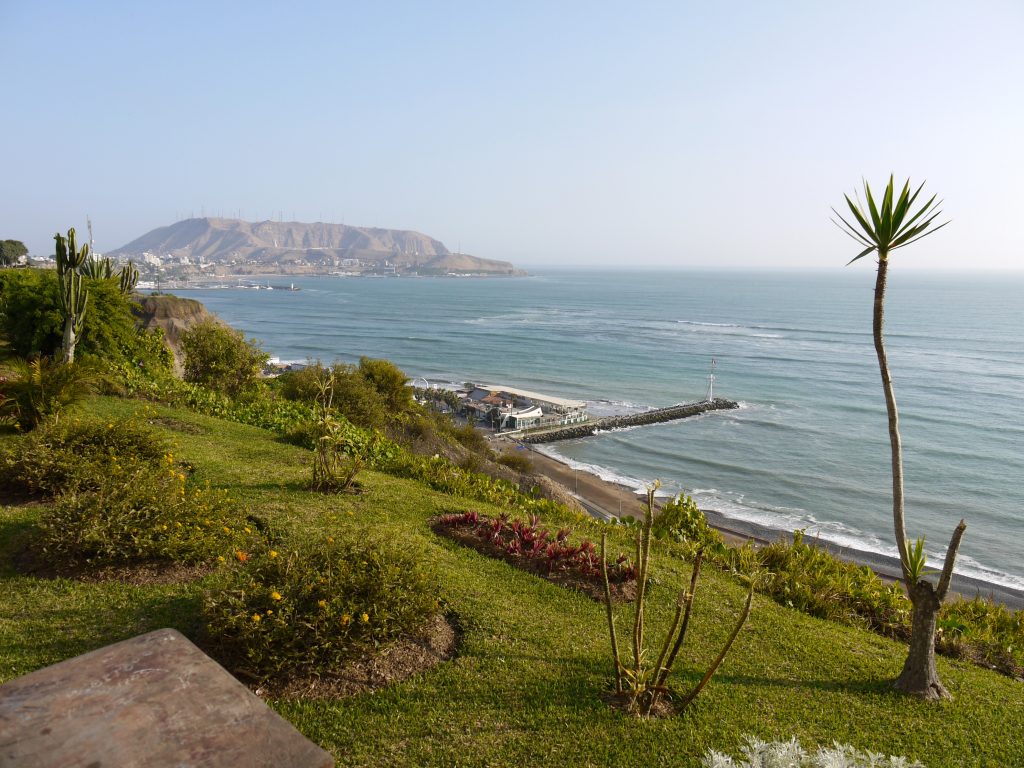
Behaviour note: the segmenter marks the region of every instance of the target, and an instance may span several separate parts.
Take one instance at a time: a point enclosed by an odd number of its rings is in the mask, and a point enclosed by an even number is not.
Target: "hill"
[[[724,666],[695,704],[682,715],[641,723],[605,705],[601,698],[612,682],[605,608],[589,598],[434,535],[428,522],[438,514],[473,509],[494,517],[505,509],[440,492],[415,481],[369,470],[360,473],[361,494],[326,495],[307,491],[310,452],[281,441],[276,434],[158,405],[104,398],[91,401],[88,408],[98,419],[145,418],[174,444],[174,455],[188,461],[196,483],[222,488],[286,536],[281,552],[312,545],[341,528],[400,541],[440,575],[440,600],[460,631],[456,658],[377,692],[336,699],[315,690],[270,700],[271,706],[347,766],[697,766],[708,747],[736,753],[743,733],[769,738],[798,737],[805,746],[840,740],[864,749],[912,756],[930,766],[1018,766],[1024,764],[1024,703],[1018,682],[962,661],[938,659],[942,678],[954,693],[955,701],[938,706],[896,696],[889,687],[906,654],[906,646],[863,630],[814,618],[758,596],[752,615]],[[200,571],[184,579],[133,583],[42,578],[19,573],[14,567],[44,506],[36,504],[0,506],[0,578],[5,594],[0,616],[0,682],[157,627],[173,626],[193,638],[201,636],[203,591],[214,587],[219,574]],[[692,627],[677,666],[679,688],[691,686],[722,645],[744,593],[729,573],[706,567],[699,586]],[[648,632],[659,638],[672,618],[679,587],[690,574],[672,542],[654,542],[655,557]],[[544,518],[548,526],[567,526],[592,539],[607,529],[613,552],[630,549],[630,533],[564,514]],[[9,432],[0,436],[0,446],[21,438]]]
[[[305,271],[320,271],[344,268],[359,271],[389,270],[399,272],[473,272],[497,274],[522,274],[508,262],[485,259],[466,254],[452,252],[440,241],[415,231],[350,226],[342,224],[261,221],[257,222],[218,218],[193,218],[155,229],[112,252],[111,256],[140,260],[157,258],[167,264],[276,266]]]

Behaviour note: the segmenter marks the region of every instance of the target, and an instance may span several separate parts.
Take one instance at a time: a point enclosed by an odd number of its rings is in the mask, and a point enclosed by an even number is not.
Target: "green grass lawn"
[[[197,431],[165,430],[176,444],[175,454],[195,466],[195,479],[228,489],[243,506],[267,519],[295,545],[352,525],[375,530],[415,548],[438,570],[442,600],[463,631],[457,658],[408,681],[374,693],[338,700],[274,700],[269,703],[306,735],[333,753],[341,765],[572,765],[695,765],[708,748],[736,753],[742,733],[769,739],[797,736],[805,747],[839,740],[863,749],[914,757],[929,766],[1024,766],[1024,684],[964,663],[938,658],[939,672],[955,700],[936,705],[903,698],[888,690],[905,657],[905,647],[867,632],[815,619],[755,595],[753,613],[718,675],[683,716],[643,723],[608,708],[599,698],[613,680],[603,606],[434,535],[425,521],[439,512],[475,509],[489,515],[500,509],[435,492],[417,483],[371,472],[359,475],[365,491],[361,496],[329,496],[306,492],[310,455],[265,431],[158,407],[157,413],[198,426]],[[4,507],[0,513],[0,681],[134,635],[168,625],[195,637],[204,583],[141,586],[40,579],[17,575],[10,562],[29,534],[39,506]],[[707,567],[699,585],[691,629],[672,678],[684,690],[698,680],[729,632],[746,594],[733,578]],[[648,636],[659,640],[670,619],[676,591],[689,575],[689,564],[675,556],[669,546],[655,542]],[[107,416],[125,416],[152,405],[98,398],[88,407]],[[597,523],[568,517],[543,521],[549,525],[570,524],[579,533],[598,539]],[[613,552],[629,548],[623,533],[615,532]]]

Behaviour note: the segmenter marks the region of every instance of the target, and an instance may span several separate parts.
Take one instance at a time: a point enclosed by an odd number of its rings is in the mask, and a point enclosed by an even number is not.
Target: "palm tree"
[[[877,253],[878,265],[873,308],[873,336],[887,409],[891,454],[893,495],[893,518],[904,583],[913,607],[912,629],[908,657],[894,687],[899,691],[926,699],[951,698],[938,676],[935,664],[935,634],[937,613],[948,591],[956,557],[966,526],[962,519],[953,532],[937,585],[924,578],[925,557],[922,538],[912,547],[907,540],[905,524],[902,451],[897,408],[883,340],[884,299],[890,252],[915,242],[941,229],[948,221],[933,227],[933,223],[941,213],[935,195],[912,213],[923,184],[911,195],[909,179],[895,202],[893,180],[891,175],[880,206],[876,206],[868,182],[863,182],[867,207],[844,196],[857,226],[853,225],[833,209],[839,221],[832,221],[864,248],[849,264],[873,252]]]

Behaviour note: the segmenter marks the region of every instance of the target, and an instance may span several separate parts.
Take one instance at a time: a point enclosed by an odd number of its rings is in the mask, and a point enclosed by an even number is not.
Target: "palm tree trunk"
[[[937,614],[948,589],[958,548],[966,526],[962,519],[952,535],[938,586],[934,586],[924,578],[916,582],[911,577],[906,533],[901,440],[899,430],[898,413],[883,338],[884,302],[888,262],[887,252],[880,249],[873,310],[873,336],[886,401],[891,451],[894,529],[906,590],[913,607],[911,634],[909,652],[902,671],[894,686],[898,691],[930,700],[952,698],[939,679],[935,663],[935,637]]]
[[[913,585],[908,570],[909,556],[906,539],[902,450],[897,406],[888,365],[883,335],[884,305],[888,263],[888,252],[880,250],[873,309],[873,338],[881,376],[887,410],[888,426],[891,448],[891,468],[893,492],[893,515],[895,536],[905,583],[909,591]]]
[[[897,691],[929,700],[949,699],[951,696],[938,677],[935,661],[935,642],[936,620],[941,601],[932,585],[923,579],[908,590],[913,606],[912,626],[909,652],[902,671],[894,686]]]

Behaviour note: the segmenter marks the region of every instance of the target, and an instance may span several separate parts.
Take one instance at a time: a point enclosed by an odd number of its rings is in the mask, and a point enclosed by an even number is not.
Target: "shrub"
[[[328,368],[318,361],[301,371],[290,372],[278,377],[279,390],[283,398],[310,404],[315,401],[324,382],[330,380],[332,406],[352,423],[365,428],[383,430],[391,418],[397,414],[391,412],[385,399],[355,366],[339,363]]]
[[[40,542],[44,558],[55,563],[87,563],[91,565],[112,565],[154,561],[205,562],[217,557],[243,556],[258,534],[241,516],[224,491],[192,486],[168,456],[164,467],[152,467],[133,462],[121,462],[115,455],[92,488],[72,488],[60,495],[42,518]]]
[[[507,558],[528,569],[550,575],[557,572],[572,573],[596,583],[601,575],[601,566],[596,547],[592,541],[585,539],[574,545],[568,540],[572,533],[571,528],[562,528],[555,533],[541,525],[537,516],[531,516],[528,520],[510,519],[506,514],[495,518],[482,517],[476,512],[442,514],[436,521],[438,528],[462,528],[471,532],[481,542],[490,545],[493,552]],[[624,554],[612,564],[611,579],[617,584],[635,580],[637,571]]]
[[[212,320],[208,320],[190,327],[181,337],[181,348],[184,355],[184,377],[186,381],[193,382],[234,397],[254,389],[269,355],[260,350],[254,340],[247,341],[241,332]]]
[[[526,474],[532,473],[534,469],[533,464],[529,457],[523,453],[513,452],[502,453],[497,459],[497,462],[516,471]]]
[[[224,664],[239,673],[258,679],[310,674],[324,676],[337,671],[337,665],[380,645],[416,633],[439,609],[433,575],[409,552],[381,539],[358,539],[353,535],[323,540],[280,551],[268,550],[252,555],[229,572],[223,585],[207,594],[205,609],[208,640]]]
[[[704,768],[925,768],[920,762],[908,760],[904,757],[886,756],[868,751],[863,752],[849,745],[835,742],[831,748],[820,747],[813,753],[808,753],[794,736],[788,741],[766,742],[751,736],[745,736],[746,745],[741,749],[742,757],[738,761],[727,755],[709,750],[705,756],[702,764]]]
[[[156,467],[169,454],[170,444],[153,430],[133,420],[100,421],[95,419],[73,419],[46,425],[17,442],[0,457],[0,474],[6,485],[33,494],[54,496],[71,487],[80,491],[99,488],[113,463],[121,466]]]
[[[760,589],[780,603],[812,615],[870,628],[891,636],[904,637],[908,625],[910,604],[898,585],[885,583],[869,568],[840,560],[824,550],[806,543],[802,531],[795,531],[792,542],[778,541],[760,549],[756,556],[763,571]]]
[[[654,645],[648,650],[645,637],[645,617],[647,589],[650,578],[650,547],[654,517],[654,496],[660,483],[656,482],[647,492],[647,508],[642,527],[636,537],[637,594],[634,602],[631,641],[626,646],[632,650],[630,663],[624,662],[620,653],[614,618],[606,555],[607,533],[602,534],[600,560],[605,592],[606,613],[614,667],[616,699],[626,710],[639,716],[648,717],[656,713],[659,700],[668,690],[668,679],[686,636],[704,552],[703,547],[697,550],[688,589],[685,585],[678,593],[673,620],[665,636],[656,662],[652,664]],[[700,693],[720,666],[749,616],[755,585],[753,579],[749,579],[746,602],[738,620],[723,648],[701,679],[677,704],[679,711],[683,711]]]
[[[29,362],[17,359],[8,362],[0,377],[0,415],[13,420],[19,429],[31,430],[47,419],[58,420],[61,413],[74,407],[94,390],[98,377],[93,367],[86,363],[64,363],[45,358],[37,358]]]
[[[359,363],[358,371],[361,377],[371,385],[376,392],[380,395],[391,412],[396,414],[411,410],[414,404],[412,387],[408,385],[408,376],[393,363],[387,360],[362,357]]]
[[[467,424],[462,426],[454,428],[452,434],[456,441],[469,450],[486,455],[490,453],[489,443],[483,434],[470,425]]]
[[[959,599],[945,603],[940,609],[937,625],[937,649],[944,654],[968,659],[1018,678],[1024,677],[1024,611],[1011,611],[1004,606],[978,597],[971,599]]]

